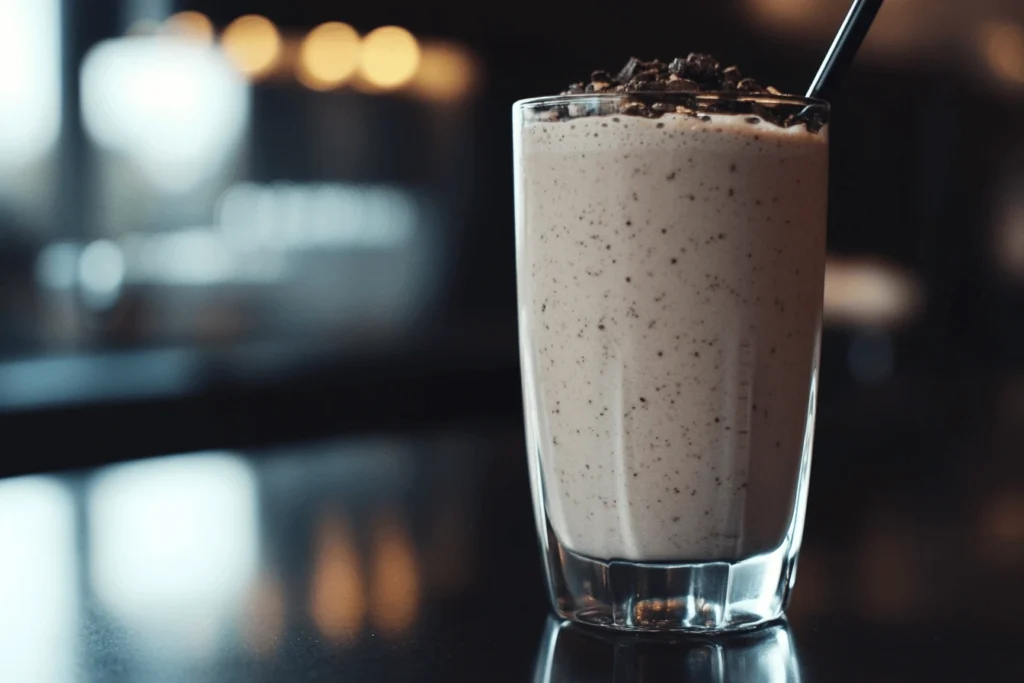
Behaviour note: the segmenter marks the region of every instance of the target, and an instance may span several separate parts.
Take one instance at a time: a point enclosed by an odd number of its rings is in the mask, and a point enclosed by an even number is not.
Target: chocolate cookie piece
[[[721,68],[719,62],[711,55],[697,53],[690,53],[683,63],[681,75],[704,85],[713,86],[717,89],[721,81]]]
[[[755,79],[747,77],[740,80],[737,84],[737,88],[740,92],[757,93],[766,92],[766,89],[761,86]]]

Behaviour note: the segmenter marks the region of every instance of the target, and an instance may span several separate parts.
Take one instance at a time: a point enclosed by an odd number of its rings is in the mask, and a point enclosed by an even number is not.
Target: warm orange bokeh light
[[[348,642],[355,639],[362,629],[367,609],[364,581],[360,557],[349,524],[327,516],[321,523],[316,535],[315,566],[310,588],[309,610],[314,622],[324,637],[334,642]]]
[[[1024,84],[1024,27],[1011,23],[989,24],[982,31],[982,48],[987,64],[994,74],[1000,78],[1013,83]]]
[[[214,36],[214,28],[209,18],[201,12],[191,11],[185,11],[174,14],[167,19],[164,25],[164,30],[172,35],[207,44],[212,44]]]
[[[454,43],[440,42],[432,42],[424,45],[422,49],[420,64],[413,83],[413,87],[417,93],[428,99],[445,102],[457,101],[467,96],[476,84],[478,77],[478,65],[473,55],[464,48]]]
[[[241,72],[252,78],[259,78],[269,73],[277,63],[282,51],[282,41],[279,31],[269,19],[256,15],[247,15],[238,18],[226,27],[221,38],[222,49]]]
[[[421,54],[419,45],[414,36],[405,29],[395,26],[385,26],[374,30],[364,37],[359,69],[362,77],[370,86],[382,89],[394,89],[403,86],[413,78],[420,63]]]
[[[304,39],[300,48],[297,70],[297,76],[301,83],[314,90],[327,90],[339,86],[351,77],[359,66],[361,41],[358,32],[349,25],[338,22],[329,22],[316,27]]]
[[[386,635],[399,636],[412,627],[418,616],[421,597],[420,563],[407,530],[395,515],[385,515],[375,526],[372,564],[371,599],[370,614],[373,624]]]

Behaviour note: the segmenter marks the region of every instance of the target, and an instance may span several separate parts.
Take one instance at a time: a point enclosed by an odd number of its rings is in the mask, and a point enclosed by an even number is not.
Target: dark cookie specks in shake
[[[805,495],[822,299],[827,195],[827,104],[785,96],[704,54],[666,62],[632,60],[617,74],[595,70],[589,82],[573,84],[563,96],[519,103],[515,127],[518,292],[524,392],[538,522],[565,551],[593,561],[659,565],[716,563],[724,568],[767,553],[783,558],[800,543],[793,528]]]

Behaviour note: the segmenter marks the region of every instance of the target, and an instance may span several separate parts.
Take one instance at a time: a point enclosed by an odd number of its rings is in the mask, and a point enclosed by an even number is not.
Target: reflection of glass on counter
[[[724,683],[734,681],[746,683],[797,683],[801,680],[796,650],[787,624],[783,622],[750,632],[714,637],[692,637],[648,639],[578,626],[549,617],[538,657],[534,683],[660,683],[668,681],[686,681],[690,683]]]

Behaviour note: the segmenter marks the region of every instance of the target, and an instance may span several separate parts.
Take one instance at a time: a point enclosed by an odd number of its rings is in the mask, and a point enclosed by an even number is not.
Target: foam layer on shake
[[[521,230],[518,242],[521,342],[530,440],[540,449],[543,484],[551,523],[562,544],[586,556],[646,561],[730,559],[774,548],[781,542],[793,510],[798,469],[807,431],[807,412],[822,293],[826,212],[827,150],[825,133],[719,113],[703,118],[668,113],[658,118],[608,115],[527,124],[523,127],[517,201]]]

